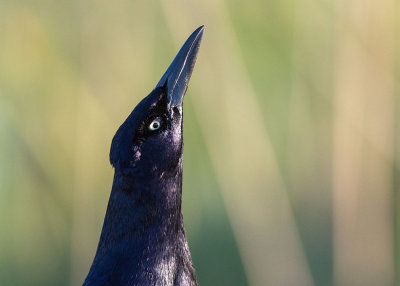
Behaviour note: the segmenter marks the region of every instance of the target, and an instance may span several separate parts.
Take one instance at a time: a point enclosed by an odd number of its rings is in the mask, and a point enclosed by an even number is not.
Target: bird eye
[[[154,119],[151,123],[150,123],[148,128],[150,129],[148,130],[154,131],[158,130],[161,126],[161,119],[159,118]]]

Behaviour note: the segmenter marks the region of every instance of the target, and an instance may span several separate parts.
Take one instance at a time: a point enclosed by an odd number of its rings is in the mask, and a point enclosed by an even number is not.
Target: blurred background
[[[95,1],[1,0],[0,5],[0,285],[81,285],[94,257],[112,183],[113,173],[108,157],[111,140],[116,130],[139,101],[152,90],[182,44],[193,30],[203,24],[207,27],[184,105],[184,187],[183,208],[186,230],[200,285],[400,285],[400,2],[395,0],[298,0],[246,1],[230,0]]]

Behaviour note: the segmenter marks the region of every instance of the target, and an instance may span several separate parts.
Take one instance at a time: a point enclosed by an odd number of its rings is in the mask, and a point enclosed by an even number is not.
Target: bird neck
[[[116,172],[104,222],[102,233],[101,241],[104,240],[104,247],[108,243],[114,243],[119,240],[129,239],[131,243],[143,240],[144,242],[149,241],[149,235],[156,239],[166,235],[174,236],[178,233],[180,228],[183,228],[183,222],[181,212],[182,174],[180,171],[173,174],[165,175],[160,178],[154,179],[150,179],[146,176],[139,174],[135,176],[118,173]]]
[[[136,285],[153,285],[154,281],[163,282],[175,282],[182,278],[195,283],[187,285],[197,285],[194,271],[185,235],[181,210],[182,174],[182,167],[171,173],[160,174],[151,180],[142,174],[132,175],[134,174],[116,172],[96,256],[86,281],[90,281],[90,277],[100,276],[91,272],[110,272],[115,273],[120,268],[131,272],[131,277],[135,276]]]

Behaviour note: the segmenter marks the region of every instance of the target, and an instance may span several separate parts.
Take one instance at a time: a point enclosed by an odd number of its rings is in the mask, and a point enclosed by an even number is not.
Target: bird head
[[[191,34],[157,84],[154,90],[139,103],[118,130],[113,139],[110,154],[110,161],[116,172],[124,174],[140,174],[161,176],[176,169],[181,162],[183,148],[182,127],[183,112],[182,103],[194,66],[204,29],[203,25]]]

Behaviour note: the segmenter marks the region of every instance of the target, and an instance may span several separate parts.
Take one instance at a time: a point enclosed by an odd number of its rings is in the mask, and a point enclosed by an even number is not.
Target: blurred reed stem
[[[394,272],[393,259],[393,234],[391,193],[392,187],[391,167],[393,155],[394,114],[393,79],[394,43],[394,1],[388,0],[378,2],[350,1],[337,0],[336,5],[336,27],[334,63],[335,73],[334,98],[334,135],[333,172],[334,212],[334,272],[336,285],[393,285]],[[353,32],[359,37],[353,37]]]

